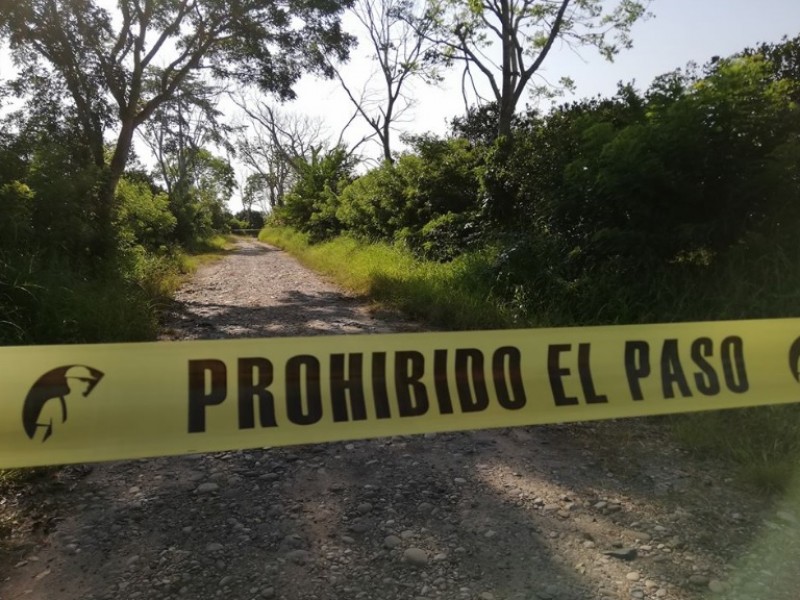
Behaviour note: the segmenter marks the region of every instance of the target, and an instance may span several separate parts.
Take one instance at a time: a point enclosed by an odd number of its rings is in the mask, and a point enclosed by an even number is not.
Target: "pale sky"
[[[653,0],[649,8],[654,18],[636,24],[632,33],[634,45],[631,50],[624,51],[611,63],[606,62],[592,49],[584,49],[579,58],[571,49],[555,46],[543,66],[542,74],[555,83],[561,76],[570,76],[578,87],[574,96],[567,96],[564,100],[614,93],[618,81],[636,81],[637,88],[645,89],[655,76],[683,66],[690,60],[702,64],[715,55],[726,56],[761,42],[777,42],[785,35],[792,37],[800,33],[800,0]],[[447,130],[447,120],[465,113],[460,84],[460,73],[454,70],[443,85],[436,88],[419,84],[412,89],[417,103],[403,129],[415,133],[431,132],[442,134]],[[330,135],[335,138],[352,111],[344,93],[335,82],[305,77],[296,88],[298,99],[283,106],[284,110],[322,118],[326,122]],[[352,61],[346,68],[346,76],[356,82],[372,70],[364,44],[352,52]],[[351,126],[349,140],[357,140],[367,130],[362,127]],[[0,77],[9,70],[8,57],[0,51]],[[380,155],[380,148],[375,144],[364,148],[364,152],[374,157]],[[356,34],[354,19],[346,19],[346,26]],[[231,201],[233,211],[240,209],[238,201]],[[400,149],[399,138],[393,145]],[[138,151],[146,162],[142,148]],[[239,180],[245,180],[243,171]]]
[[[632,33],[634,48],[620,53],[613,63],[606,62],[597,52],[587,48],[578,56],[568,48],[555,46],[543,65],[542,73],[549,81],[557,82],[561,76],[570,76],[577,85],[576,94],[563,98],[567,100],[614,93],[618,81],[635,81],[639,89],[645,89],[655,76],[684,66],[689,60],[702,64],[715,55],[726,56],[761,42],[777,42],[785,35],[791,37],[800,34],[800,0],[653,0],[649,8],[654,18],[636,24]],[[445,85],[438,88],[421,85],[414,86],[417,100],[413,121],[403,126],[408,131],[445,133],[447,120],[464,113],[459,74],[454,70]],[[331,123],[332,132],[338,132],[342,118],[350,115],[350,108],[336,83],[305,78],[297,88],[298,101],[285,105],[287,109],[324,118]],[[355,49],[350,71],[369,73],[369,63],[357,57],[367,50]]]

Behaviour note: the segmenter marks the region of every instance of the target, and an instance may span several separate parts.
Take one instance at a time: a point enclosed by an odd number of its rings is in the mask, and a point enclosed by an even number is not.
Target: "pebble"
[[[373,510],[373,506],[371,503],[365,502],[364,503],[360,503],[357,507],[357,512],[363,515],[368,513],[372,511]]]
[[[419,504],[418,508],[419,512],[424,514],[428,514],[433,511],[434,507],[431,503],[423,502]]]
[[[479,595],[480,600],[495,600],[495,595],[490,592],[483,592]]]
[[[208,493],[219,490],[219,485],[214,482],[206,482],[199,485],[196,490],[197,493]]]
[[[391,549],[395,548],[401,544],[402,540],[398,537],[394,535],[389,535],[384,538],[383,544],[385,548]]]
[[[305,546],[305,541],[303,537],[297,534],[289,534],[283,538],[281,543],[284,548],[299,549]]]
[[[223,549],[223,545],[221,543],[213,542],[212,543],[208,543],[205,548],[206,552],[215,552],[219,551]]]
[[[635,571],[627,573],[626,578],[627,580],[632,581],[639,581],[640,577],[640,573]]]
[[[460,477],[456,477],[455,479],[454,477],[454,483],[461,485],[465,484],[467,483],[466,479]]]
[[[605,551],[604,550],[603,554],[617,559],[629,561],[634,560],[637,556],[637,550],[633,548],[623,548],[621,549]]]
[[[272,598],[275,596],[275,589],[272,587],[267,587],[269,588],[264,588],[261,592],[260,596],[267,599]]]
[[[690,576],[688,580],[691,585],[698,587],[702,587],[707,586],[710,582],[709,576],[699,574],[695,574]]]
[[[413,547],[405,550],[403,557],[404,562],[417,566],[426,566],[428,563],[428,555],[424,550]]]
[[[362,521],[358,521],[351,524],[349,528],[352,531],[356,533],[364,533],[370,530],[371,528],[370,524]]]
[[[291,551],[286,554],[287,559],[297,564],[306,564],[310,560],[311,556],[310,552],[301,549],[297,549]]]
[[[719,580],[715,579],[711,579],[708,584],[709,590],[714,593],[721,593],[727,590],[727,585],[723,582]]]

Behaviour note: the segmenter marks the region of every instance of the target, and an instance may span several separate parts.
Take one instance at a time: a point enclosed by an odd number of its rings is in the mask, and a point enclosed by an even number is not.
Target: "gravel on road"
[[[273,599],[287,600],[593,600],[639,598],[686,600],[704,598],[797,599],[800,580],[786,565],[797,564],[799,506],[755,495],[736,484],[729,466],[689,455],[666,437],[664,418],[439,434],[130,461],[64,468],[53,475],[53,486],[0,499],[16,516],[0,575],[0,599],[85,600]],[[165,316],[163,340],[339,334],[421,330],[420,326],[391,313],[377,314],[363,302],[337,289],[284,253],[252,240],[241,240],[227,257],[203,268],[177,295],[175,305]]]

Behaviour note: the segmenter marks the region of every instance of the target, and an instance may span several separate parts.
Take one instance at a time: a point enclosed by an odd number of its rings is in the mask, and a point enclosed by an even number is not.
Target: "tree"
[[[157,164],[158,174],[170,197],[183,195],[191,178],[192,158],[197,155],[198,151],[212,144],[229,151],[234,149],[226,139],[232,128],[221,121],[222,113],[216,106],[220,91],[211,85],[191,77],[184,81],[173,97],[157,109],[152,116],[139,131],[141,138],[152,152]]]
[[[473,0],[469,2],[458,0],[429,0],[424,19],[418,22],[417,30],[436,46],[439,59],[449,66],[458,60],[464,67],[464,81],[470,83],[481,101],[473,77],[479,73],[489,86],[492,96],[489,100],[497,104],[497,135],[510,136],[513,117],[518,103],[533,77],[537,74],[556,41],[560,40],[571,47],[594,46],[609,61],[622,48],[631,47],[630,30],[635,22],[646,14],[644,4],[636,0],[621,0],[612,10],[606,10],[604,0]]]
[[[326,149],[330,143],[324,134],[322,121],[304,116],[280,111],[269,103],[257,99],[244,97],[237,100],[239,106],[247,116],[247,123],[238,142],[238,147],[242,160],[254,170],[257,177],[248,180],[248,186],[261,190],[267,197],[269,206],[273,208],[282,205],[284,196],[292,186],[298,174],[299,164],[311,158],[313,152]]]
[[[199,221],[197,215],[210,212],[202,207],[203,199],[197,188],[198,173],[206,168],[210,153],[209,148],[218,147],[231,153],[233,148],[226,138],[232,128],[221,120],[222,114],[216,105],[221,90],[190,75],[179,87],[172,98],[159,107],[139,131],[143,140],[147,144],[156,160],[157,170],[155,177],[161,180],[168,194],[170,209],[178,220],[175,230],[179,240],[184,243],[192,243],[209,228]],[[206,202],[206,208],[215,204]]]
[[[190,74],[203,70],[220,79],[234,79],[256,85],[285,99],[293,97],[292,86],[305,71],[314,70],[331,75],[324,56],[332,53],[344,61],[352,38],[340,29],[339,14],[350,0],[285,0],[282,4],[269,0],[119,0],[117,14],[113,15],[95,0],[0,0],[0,32],[7,40],[24,77],[33,70],[45,68],[64,83],[96,165],[103,168],[105,174],[97,199],[98,221],[110,232],[115,188],[127,164],[135,131],[172,97]],[[115,125],[116,139],[110,161],[106,164],[103,136],[111,122]]]
[[[243,161],[260,176],[252,181],[253,185],[258,185],[267,197],[271,208],[282,206],[284,197],[296,182],[304,164],[310,162],[315,152],[325,154],[335,149],[341,149],[347,158],[353,157],[359,148],[370,136],[363,137],[354,144],[345,147],[344,140],[345,132],[356,115],[341,129],[335,144],[327,134],[322,120],[280,110],[271,104],[259,99],[242,97],[235,100],[247,117],[247,123],[238,142],[238,149]]]
[[[348,83],[340,68],[333,67],[336,76],[357,112],[367,123],[381,143],[385,160],[392,162],[391,139],[393,127],[413,105],[413,101],[406,93],[407,83],[413,79],[420,79],[428,83],[439,80],[431,61],[432,44],[426,37],[433,22],[421,15],[416,15],[414,0],[357,0],[353,12],[368,37],[373,60],[377,62],[381,90],[370,87],[375,74],[374,71],[364,83],[361,93],[356,93],[352,81]]]
[[[314,242],[329,238],[339,233],[341,229],[341,224],[336,217],[339,195],[344,188],[352,182],[356,162],[353,156],[343,147],[337,147],[327,151],[314,150],[309,160],[302,161],[298,164],[299,170],[297,180],[285,200],[284,205],[276,213],[277,217],[286,224],[310,234],[310,241]]]

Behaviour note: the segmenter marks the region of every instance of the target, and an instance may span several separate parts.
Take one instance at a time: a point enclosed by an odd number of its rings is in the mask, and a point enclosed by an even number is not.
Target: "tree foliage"
[[[366,80],[360,82],[361,92],[352,79],[345,76],[339,67],[333,66],[334,72],[359,116],[367,123],[380,142],[383,152],[383,160],[391,162],[393,158],[391,142],[396,124],[402,121],[415,102],[408,93],[409,84],[415,79],[432,84],[440,79],[431,59],[434,53],[433,44],[426,36],[433,22],[420,13],[413,0],[356,0],[352,11],[369,41],[368,53],[377,66]],[[373,84],[376,75],[379,83]]]
[[[348,1],[324,0],[317,2],[290,0],[280,3],[263,0],[120,0],[116,14],[93,0],[0,0],[0,32],[8,41],[21,72],[20,80],[33,94],[41,92],[41,86],[63,86],[71,101],[71,112],[96,167],[105,173],[95,206],[99,221],[110,229],[115,188],[128,163],[134,132],[175,96],[190,76],[202,70],[220,80],[233,79],[257,86],[282,98],[293,98],[292,86],[306,70],[331,74],[324,55],[346,57],[351,38],[340,29],[339,14]],[[107,162],[103,137],[112,123],[116,131],[113,152]]]
[[[315,150],[309,160],[298,162],[298,176],[296,182],[285,199],[284,206],[275,211],[275,217],[280,221],[310,234],[312,240],[317,241],[334,236],[341,231],[341,225],[336,216],[340,193],[353,179],[355,160],[344,148],[339,147],[326,152]]]
[[[527,319],[549,324],[712,318],[785,314],[788,298],[798,301],[800,275],[797,227],[800,220],[800,106],[796,100],[800,83],[796,67],[796,39],[726,58],[717,58],[701,69],[694,66],[662,75],[644,92],[622,84],[614,96],[564,104],[547,114],[532,112],[514,117],[512,145],[490,136],[497,113],[493,106],[482,108],[453,124],[458,137],[442,140],[423,136],[411,142],[414,150],[361,176],[335,196],[337,228],[361,238],[402,242],[424,259],[446,260],[483,246],[497,256],[490,283],[498,300]],[[499,207],[505,207],[505,219],[486,219]]]
[[[558,39],[573,48],[585,46],[595,47],[609,61],[622,48],[631,47],[630,31],[633,24],[645,15],[644,3],[633,0],[621,0],[610,7],[602,0],[474,0],[467,2],[456,0],[429,0],[423,21],[425,37],[434,43],[439,59],[448,65],[458,61],[463,65],[465,87],[468,82],[482,103],[486,101],[479,92],[474,79],[477,75],[491,90],[490,101],[496,104],[498,112],[497,135],[508,136],[511,132],[511,124],[517,105]]]
[[[236,102],[246,115],[246,121],[238,137],[237,146],[241,157],[247,166],[254,170],[253,177],[248,182],[251,194],[259,194],[265,199],[261,207],[265,210],[283,206],[285,196],[296,182],[303,164],[311,161],[314,154],[324,153],[335,147],[343,147],[341,134],[337,143],[333,145],[325,133],[322,121],[282,110],[259,98],[241,98]]]
[[[356,180],[342,191],[336,216],[345,230],[360,237],[372,240],[400,241],[419,254],[432,258],[452,259],[453,249],[438,251],[438,241],[449,243],[447,236],[464,237],[473,229],[478,218],[480,194],[478,173],[481,161],[480,151],[464,139],[443,139],[429,136],[408,139],[414,151],[400,155],[396,163],[385,163]],[[437,225],[428,225],[435,220]]]

